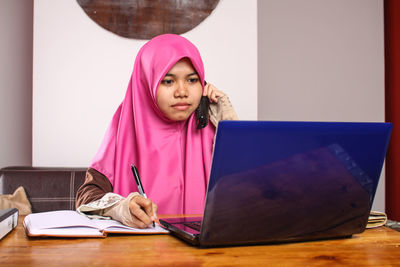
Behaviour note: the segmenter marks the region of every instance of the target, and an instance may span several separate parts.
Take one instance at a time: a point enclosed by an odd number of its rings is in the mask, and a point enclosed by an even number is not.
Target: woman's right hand
[[[139,228],[146,228],[153,225],[153,222],[157,220],[157,205],[151,200],[147,198],[145,198],[140,195],[135,195],[131,200],[129,204],[129,209],[131,214],[132,220],[132,227]]]
[[[209,99],[211,103],[218,103],[218,100],[226,94],[216,88],[215,86],[209,83],[207,83],[204,88],[203,92],[203,96],[207,96]]]

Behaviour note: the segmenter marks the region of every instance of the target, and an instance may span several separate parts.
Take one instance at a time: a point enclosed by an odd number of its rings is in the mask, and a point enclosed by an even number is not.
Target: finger
[[[147,204],[143,206],[142,207],[147,215],[147,217],[148,215],[153,223],[154,221],[154,217],[153,204],[151,200],[150,201],[150,202],[147,206]]]
[[[210,84],[208,84],[204,86],[203,95],[203,96],[207,96],[208,92],[208,87],[209,89]]]
[[[152,224],[152,220],[151,219],[140,206],[135,203],[131,206],[133,207],[130,209],[132,215],[138,220],[146,227],[147,227]]]
[[[213,98],[215,102],[218,102],[219,98],[223,97],[225,94],[221,91],[215,88],[215,90],[213,90],[214,94]]]
[[[146,213],[149,217],[153,216],[153,203],[150,199],[139,196],[138,196],[135,201]]]
[[[217,93],[220,92],[216,87],[211,84],[210,85],[210,86],[208,90],[208,97],[211,98]]]
[[[148,199],[138,196],[136,197],[132,198],[132,200],[129,207],[132,215],[134,216],[142,222],[146,224],[146,225],[150,225],[152,222],[151,215],[152,217],[152,201]],[[145,210],[149,208],[150,207],[151,212],[149,215]]]
[[[214,91],[211,93],[210,100],[213,102],[218,102],[218,98],[217,93],[218,92]]]
[[[152,205],[153,203],[153,215],[155,220],[159,220],[158,219],[157,215],[158,207],[153,201]]]
[[[217,103],[219,99],[223,94],[219,91],[218,90],[214,90],[211,96],[212,101]]]
[[[211,96],[213,92],[213,88],[210,84],[210,88],[209,86],[207,94],[208,98],[212,99],[211,98]]]
[[[216,96],[219,97],[223,96],[225,94],[223,92],[214,87],[213,90],[214,93],[215,91]]]
[[[131,204],[129,209],[131,214],[131,221],[127,223],[127,225],[132,227],[144,229],[144,228],[148,228],[148,226],[147,224],[143,222],[134,215],[135,211],[134,212],[135,207],[132,207],[131,209]],[[138,206],[136,207],[140,209],[140,207]]]
[[[148,228],[148,225],[147,225],[138,219],[134,216],[132,216],[131,215],[132,221],[127,223],[127,225],[132,227],[137,228],[143,229]]]

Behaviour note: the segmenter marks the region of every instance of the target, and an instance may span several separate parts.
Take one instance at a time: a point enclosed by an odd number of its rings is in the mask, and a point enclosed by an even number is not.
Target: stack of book
[[[8,209],[0,210],[0,240],[10,232],[17,226],[18,222],[18,209],[14,208],[12,208]]]

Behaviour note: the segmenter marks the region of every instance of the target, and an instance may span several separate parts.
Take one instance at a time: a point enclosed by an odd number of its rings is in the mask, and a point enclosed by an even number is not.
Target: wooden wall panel
[[[385,205],[387,214],[390,219],[400,221],[400,1],[396,0],[385,0],[384,12],[385,18],[385,101],[386,121],[393,123],[393,131],[386,162],[386,201]]]

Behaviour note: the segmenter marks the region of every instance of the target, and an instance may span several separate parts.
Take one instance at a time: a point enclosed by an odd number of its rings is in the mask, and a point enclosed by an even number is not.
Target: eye
[[[188,81],[190,83],[197,83],[199,80],[200,79],[196,77],[194,78],[189,78]]]
[[[171,79],[164,79],[160,82],[164,85],[172,85],[174,81]]]

